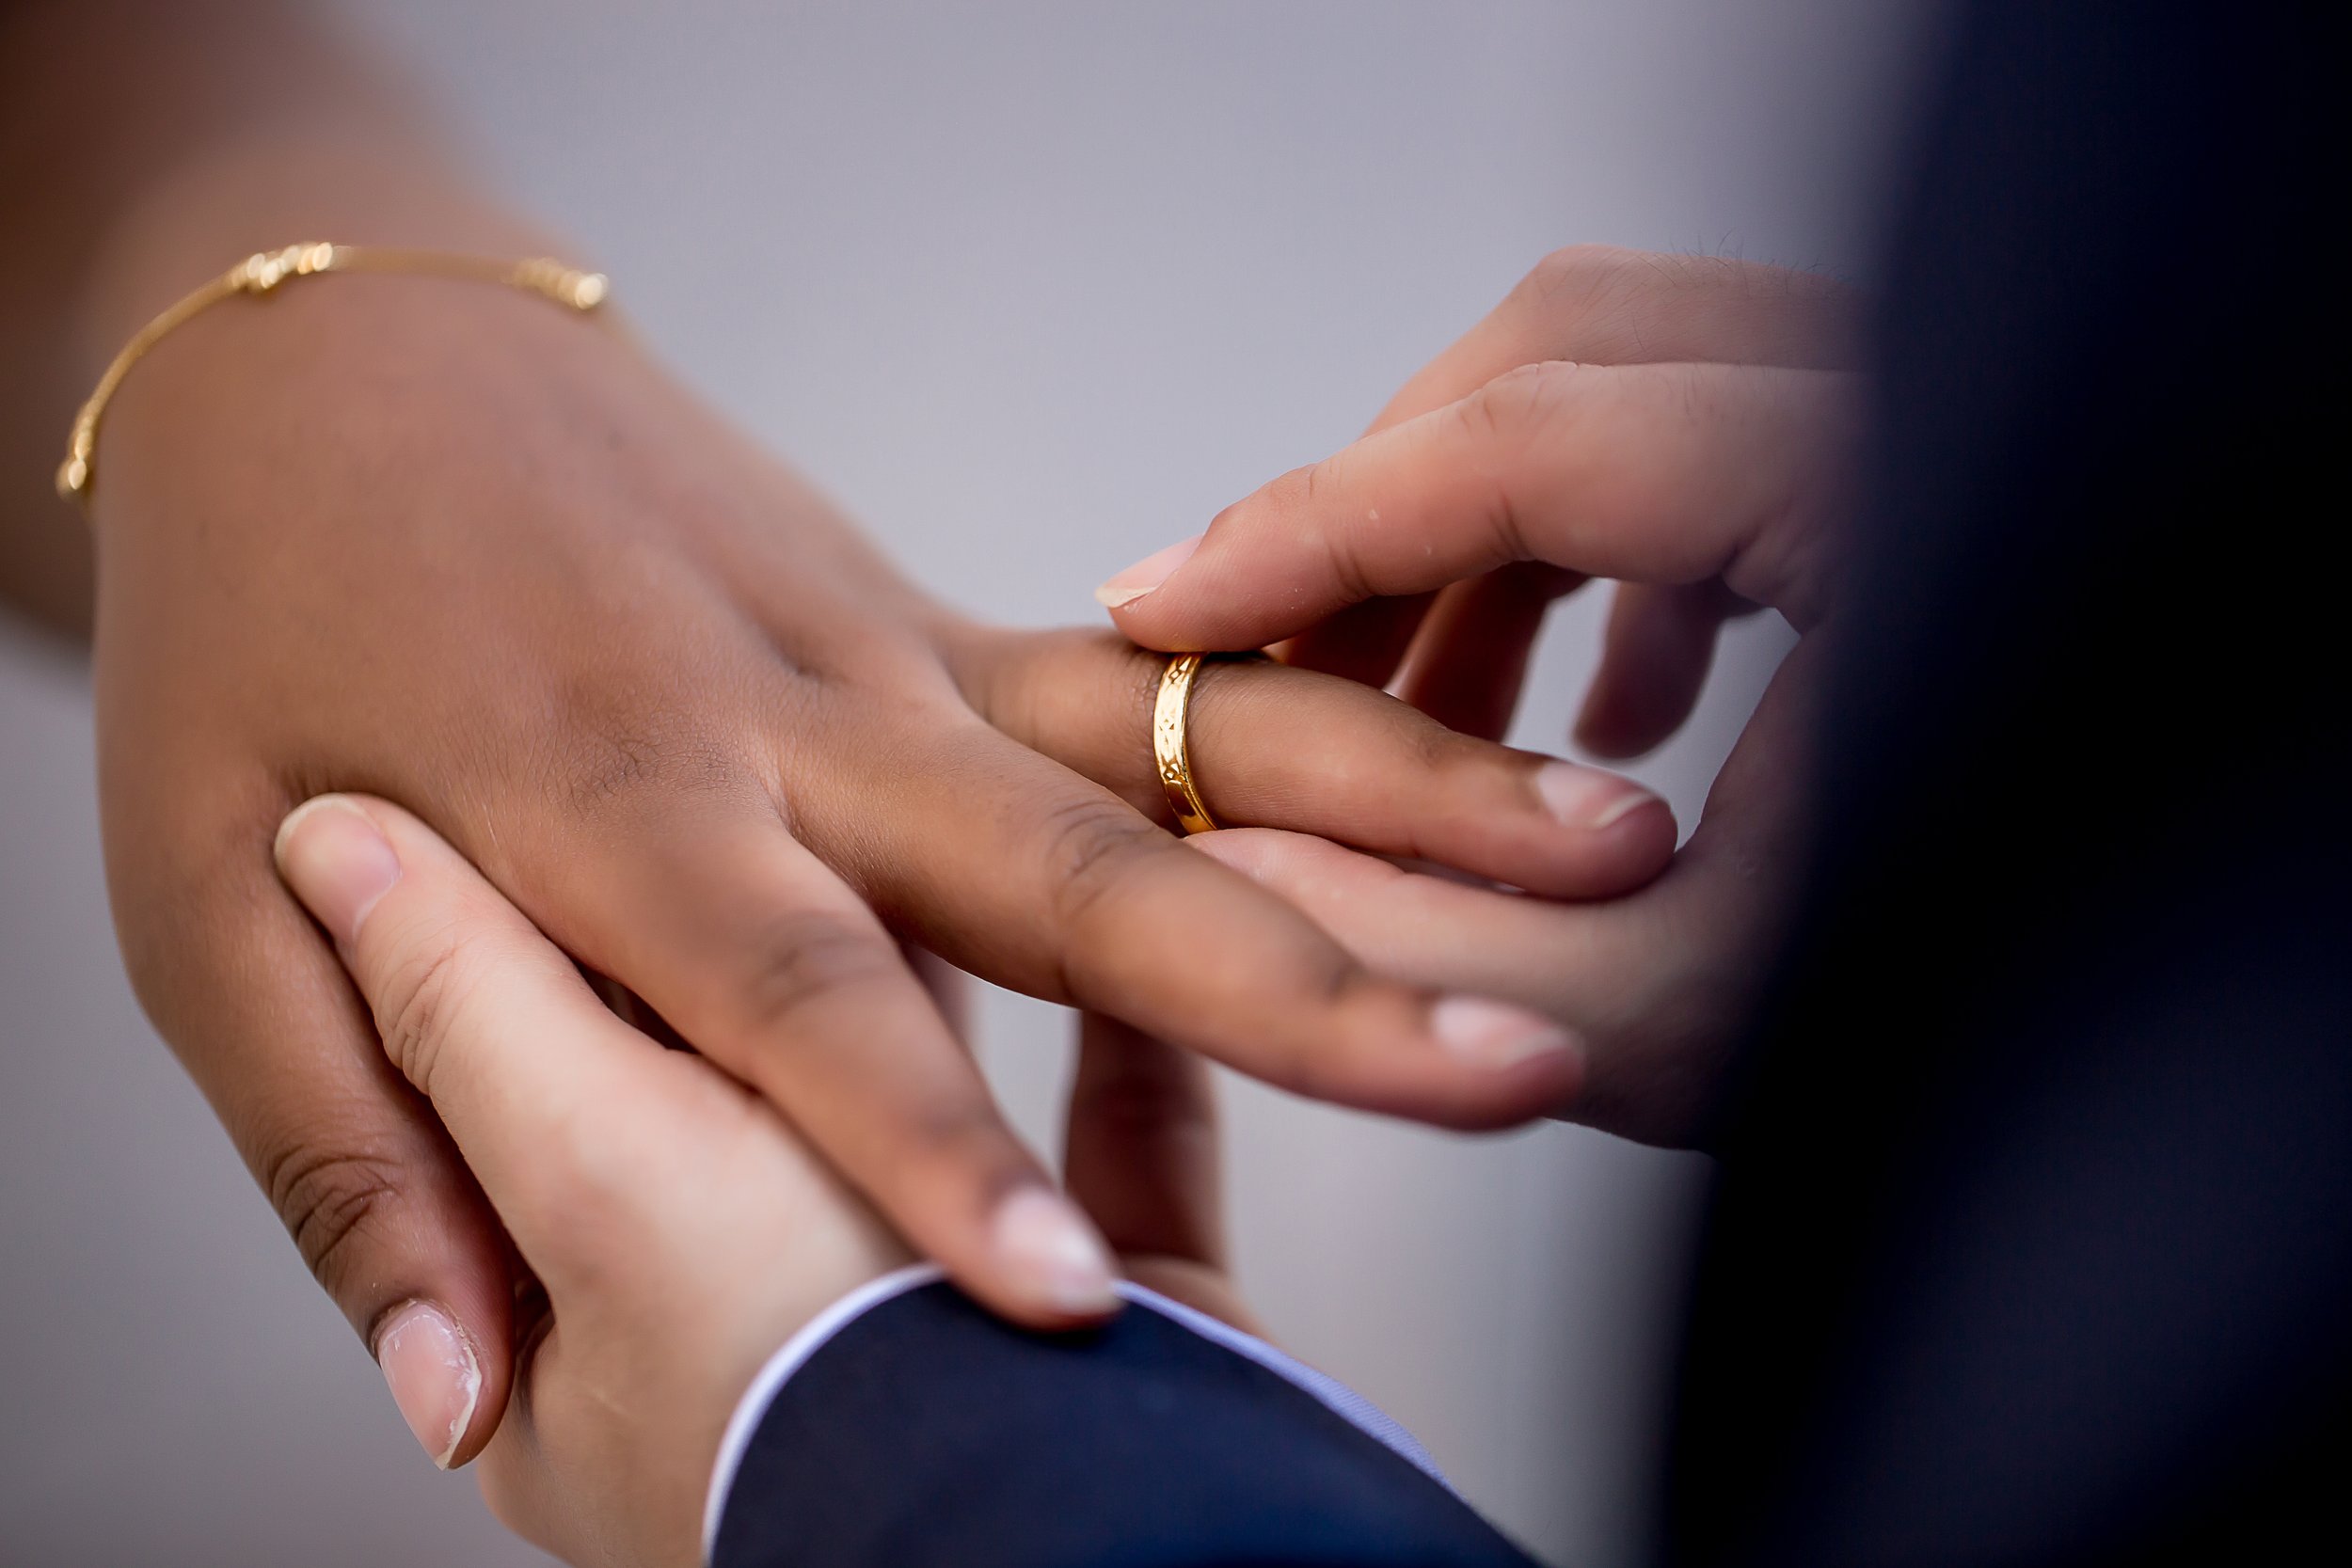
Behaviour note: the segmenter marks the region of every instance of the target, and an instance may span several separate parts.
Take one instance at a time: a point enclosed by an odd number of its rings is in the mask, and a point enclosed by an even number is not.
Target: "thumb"
[[[343,974],[313,926],[257,863],[248,875],[195,879],[209,895],[194,919],[177,919],[167,942],[152,941],[135,906],[125,906],[126,949],[152,961],[132,963],[143,1002],[198,1082],[313,1274],[377,1359],[398,1408],[428,1457],[445,1469],[474,1458],[501,1420],[512,1372],[514,1276],[511,1252],[500,1222],[437,1119],[387,1062]]]
[[[526,1260],[559,1303],[586,1262],[588,1246],[625,1219],[605,1167],[590,1168],[616,1139],[614,1107],[626,1107],[639,1146],[664,1137],[676,1084],[662,1071],[663,1053],[609,1011],[570,961],[453,849],[417,818],[384,800],[326,795],[295,810],[279,832],[278,862],[285,880],[327,930],[375,1018],[384,1055],[429,1100]],[[580,1214],[590,1203],[603,1203],[603,1224],[584,1227]]]

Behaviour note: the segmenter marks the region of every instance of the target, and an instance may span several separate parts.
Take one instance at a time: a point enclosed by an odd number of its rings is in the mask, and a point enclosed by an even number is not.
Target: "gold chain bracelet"
[[[87,508],[93,478],[99,425],[109,402],[131,368],[167,335],[210,307],[239,294],[266,296],[289,278],[336,272],[410,274],[498,283],[532,292],[580,312],[591,311],[606,299],[610,283],[603,274],[583,271],[545,257],[505,261],[459,253],[314,242],[251,255],[166,309],[134,335],[106,369],[73,421],[67,454],[56,476],[58,496]]]

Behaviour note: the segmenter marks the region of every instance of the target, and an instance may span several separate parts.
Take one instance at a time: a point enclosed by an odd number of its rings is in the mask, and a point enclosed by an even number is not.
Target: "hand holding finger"
[[[1559,896],[1598,897],[1632,890],[1662,871],[1676,841],[1672,815],[1658,798],[1627,779],[1452,732],[1408,705],[1352,681],[1265,661],[1207,661],[1194,679],[1184,719],[1192,776],[1216,823],[1314,832],[1373,852],[1431,862]],[[1166,657],[1138,651],[1113,633],[993,635],[961,660],[976,706],[1008,734],[1082,773],[1162,822],[1172,821],[1153,757],[1152,712]]]
[[[492,1200],[542,1296],[519,1397],[484,1454],[483,1491],[501,1520],[573,1560],[687,1561],[725,1416],[759,1365],[822,1307],[904,1260],[904,1249],[790,1136],[771,1106],[691,1053],[663,1049],[609,1012],[587,979],[472,867],[415,817],[379,800],[328,796],[294,814],[280,839],[283,874],[336,942],[376,1018],[385,1055],[432,1103]]]
[[[428,1458],[444,1469],[472,1461],[501,1419],[514,1373],[511,1253],[500,1222],[437,1120],[387,1061],[332,950],[258,855],[237,854],[185,872],[194,939],[139,971],[141,999],[172,1038],[312,1272],[376,1360],[401,1415]],[[149,888],[182,878],[159,847],[139,866]]]
[[[1114,1014],[1162,1038],[1300,1093],[1450,1126],[1498,1126],[1527,1119],[1573,1088],[1576,1042],[1542,1020],[1475,998],[1431,996],[1368,976],[1306,918],[1247,880],[1198,856],[1123,800],[990,728],[974,722],[910,740],[898,815],[855,824],[865,840],[857,890],[888,923],[971,973],[1049,999]],[[919,856],[895,836],[941,819],[965,821],[977,831],[933,837]]]
[[[1708,362],[1808,369],[1851,369],[1854,362],[1854,298],[1843,285],[1811,273],[1721,258],[1650,253],[1600,245],[1578,245],[1549,254],[1484,319],[1418,372],[1372,421],[1370,435],[1457,401],[1515,368],[1548,361],[1613,365]],[[1386,688],[1412,648],[1420,670],[1406,696],[1466,733],[1500,736],[1517,684],[1503,679],[1480,679],[1471,659],[1448,651],[1457,638],[1492,645],[1502,631],[1489,618],[1523,610],[1523,596],[1507,592],[1496,597],[1465,584],[1438,598],[1416,594],[1353,605],[1285,642],[1287,661]],[[1450,623],[1472,616],[1459,634]]]
[[[1809,711],[1823,656],[1819,637],[1802,642],[1784,663],[1710,793],[1706,815],[1665,875],[1633,895],[1603,902],[1571,905],[1419,875],[1306,835],[1253,831],[1203,835],[1192,847],[1283,895],[1373,970],[1411,983],[1492,994],[1564,1021],[1587,1042],[1590,1068],[1581,1095],[1562,1112],[1570,1118],[1651,1142],[1682,1144],[1703,1135],[1735,1022],[1745,1016],[1778,930],[1772,900],[1789,886],[1802,847],[1788,783],[1804,765]]]
[[[575,863],[566,908],[593,912],[564,929],[565,944],[602,970],[630,977],[648,1002],[712,1061],[765,1094],[908,1239],[991,1308],[1038,1327],[1066,1327],[1113,1309],[1111,1259],[1084,1216],[1065,1199],[1008,1123],[981,1074],[899,939],[848,885],[767,811],[719,799],[693,815],[669,808],[630,824],[619,850]]]
[[[1577,1097],[1560,1105],[1556,1115],[1645,1141],[1676,1145],[1694,1134],[1714,1061],[1701,1029],[1688,1038],[1652,1027],[1659,1017],[1705,1021],[1704,963],[1712,942],[1705,927],[1676,926],[1651,891],[1604,906],[1567,905],[1416,873],[1306,835],[1247,830],[1199,840],[1198,850],[1245,873],[1295,904],[1374,971],[1420,985],[1458,987],[1496,995],[1571,1023],[1590,1044],[1590,1069]],[[1680,983],[1692,986],[1679,1000],[1688,1012],[1661,1009]]]
[[[647,1043],[602,1004],[581,975],[446,845],[395,807],[349,796],[325,796],[289,816],[278,850],[282,876],[330,935],[373,1014],[384,1054],[447,1126],[527,1258],[544,1273],[562,1259],[561,1171],[550,1170],[543,1150],[562,1144],[584,1115],[641,1088],[636,1070]]]

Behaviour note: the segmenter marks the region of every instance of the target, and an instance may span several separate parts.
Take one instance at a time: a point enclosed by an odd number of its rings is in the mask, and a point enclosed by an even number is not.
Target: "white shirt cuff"
[[[791,1337],[762,1367],[740,1398],[723,1434],[707,1494],[703,1535],[704,1561],[710,1561],[725,1507],[746,1449],[771,1405],[793,1374],[829,1341],[858,1318],[900,1295],[946,1277],[936,1263],[907,1266],[877,1278],[839,1298]],[[1120,1281],[1117,1290],[1131,1305],[1153,1311],[1283,1378],[1443,1484],[1452,1488],[1426,1451],[1402,1426],[1356,1391],[1266,1343],[1191,1307],[1133,1282]]]

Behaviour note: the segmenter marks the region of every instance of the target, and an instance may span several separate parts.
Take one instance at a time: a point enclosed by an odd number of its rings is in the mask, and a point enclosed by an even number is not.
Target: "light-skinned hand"
[[[1507,721],[1545,606],[1592,578],[1619,582],[1601,665],[1579,724],[1593,750],[1624,755],[1657,744],[1689,714],[1726,613],[1769,606],[1804,632],[1712,788],[1702,821],[1663,876],[1625,895],[1576,903],[1534,896],[1561,891],[1503,874],[1521,893],[1460,886],[1297,834],[1224,833],[1195,841],[1200,850],[1282,893],[1377,972],[1411,983],[1503,996],[1562,1021],[1588,1045],[1588,1079],[1568,1115],[1642,1139],[1681,1142],[1701,1132],[1724,1050],[1758,980],[1797,872],[1797,817],[1809,690],[1837,594],[1839,493],[1855,377],[1848,366],[1847,300],[1832,284],[1777,268],[1580,246],[1549,259],[1493,313],[1407,384],[1368,436],[1323,461],[1285,475],[1217,515],[1206,531],[1117,575],[1099,593],[1121,630],[1152,649],[1241,649],[1285,641],[1292,662],[1385,683],[1450,724],[1498,736]]]
[[[388,1065],[445,1127],[510,1240],[520,1296],[515,1397],[489,1431],[481,1420],[484,1348],[439,1300],[411,1298],[390,1310],[378,1348],[390,1386],[420,1441],[445,1457],[471,1434],[485,1498],[510,1528],[576,1564],[687,1564],[698,1560],[700,1515],[723,1426],[760,1364],[829,1303],[911,1258],[907,1248],[761,1097],[691,1052],[668,1049],[618,1019],[567,958],[453,849],[412,816],[377,799],[328,796],[295,814],[279,849],[285,880],[333,938],[376,1023]],[[1232,1322],[1244,1319],[1224,1270],[1213,1101],[1201,1062],[1103,1019],[1087,1020],[1069,1114],[1069,1186],[1135,1276]]]

